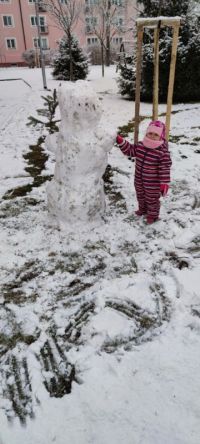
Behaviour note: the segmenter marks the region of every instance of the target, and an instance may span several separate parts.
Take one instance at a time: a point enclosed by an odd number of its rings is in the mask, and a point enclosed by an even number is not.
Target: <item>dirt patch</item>
[[[2,198],[3,200],[13,199],[17,197],[21,197],[25,196],[32,191],[33,187],[39,187],[48,180],[52,180],[52,175],[47,175],[45,176],[41,174],[45,168],[45,164],[49,157],[45,151],[42,146],[46,137],[40,137],[36,145],[29,145],[29,152],[23,155],[23,156],[26,161],[28,165],[25,169],[26,173],[27,171],[33,179],[32,183],[27,184],[22,186],[11,189],[6,192]]]
[[[107,165],[105,172],[103,176],[104,184],[104,191],[108,198],[111,209],[113,208],[113,207],[117,209],[118,211],[123,213],[127,211],[127,209],[126,202],[124,197],[120,191],[116,189],[116,187],[113,183],[113,175],[114,171],[111,165]]]

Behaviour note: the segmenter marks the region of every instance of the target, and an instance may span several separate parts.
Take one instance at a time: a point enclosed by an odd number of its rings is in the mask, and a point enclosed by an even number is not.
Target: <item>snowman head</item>
[[[62,125],[66,128],[67,132],[72,132],[70,133],[78,132],[93,131],[95,127],[99,124],[101,113],[101,106],[100,101],[97,96],[95,92],[91,87],[87,81],[80,80],[73,83],[71,82],[67,82],[60,86],[58,92],[58,97],[62,121]]]

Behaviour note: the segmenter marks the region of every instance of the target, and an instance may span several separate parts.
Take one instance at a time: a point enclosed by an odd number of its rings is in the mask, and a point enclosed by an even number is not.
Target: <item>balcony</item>
[[[84,10],[85,14],[89,14],[91,11],[91,10],[90,6],[85,6]]]
[[[38,3],[38,11],[41,12],[47,12],[47,9],[45,5],[41,3]]]
[[[95,26],[90,25],[86,25],[85,29],[85,33],[88,34],[94,34],[95,32]]]
[[[42,35],[47,34],[49,33],[48,26],[46,25],[40,25],[40,32]]]

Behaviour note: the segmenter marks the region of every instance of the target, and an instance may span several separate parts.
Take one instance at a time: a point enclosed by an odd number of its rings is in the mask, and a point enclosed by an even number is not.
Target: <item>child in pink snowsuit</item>
[[[135,213],[139,216],[146,215],[148,225],[158,220],[160,208],[160,197],[161,195],[165,196],[168,191],[170,180],[170,168],[172,163],[168,149],[168,144],[165,138],[165,124],[160,121],[152,121],[148,127],[143,141],[136,144],[131,144],[118,135],[116,139],[118,145],[123,153],[128,156],[135,157],[136,161],[135,172],[135,178],[134,182],[139,208]]]

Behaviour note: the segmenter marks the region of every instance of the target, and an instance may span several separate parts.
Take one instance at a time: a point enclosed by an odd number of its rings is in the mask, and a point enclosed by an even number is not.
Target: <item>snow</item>
[[[67,444],[199,444],[200,428],[200,303],[199,284],[200,262],[200,204],[199,185],[200,181],[199,144],[200,137],[199,116],[200,104],[196,103],[173,105],[170,149],[173,161],[171,186],[169,194],[161,203],[160,221],[148,227],[143,219],[135,218],[136,199],[133,184],[133,164],[114,145],[108,155],[110,174],[106,183],[106,209],[102,220],[92,224],[81,222],[58,228],[49,221],[46,188],[48,182],[33,187],[24,195],[1,201],[0,212],[1,227],[0,236],[0,287],[0,444],[7,444]],[[43,91],[41,69],[10,68],[0,70],[0,79],[23,78],[31,87],[21,80],[0,82],[0,143],[1,160],[0,175],[0,194],[2,198],[11,189],[34,183],[34,179],[26,169],[27,161],[23,156],[29,153],[29,145],[36,144],[39,136],[46,134],[46,130],[26,126],[28,117],[44,104],[42,97],[50,92]],[[105,138],[133,119],[135,104],[120,97],[117,91],[115,67],[106,68],[105,78],[101,78],[101,67],[91,67],[87,83],[96,91],[102,107],[101,125],[105,128]],[[140,133],[141,137],[150,120],[152,105],[141,103],[141,114],[145,117],[141,124]],[[55,166],[55,154],[51,150],[41,177],[53,175]],[[51,91],[64,83],[52,79],[50,68],[46,70],[48,87]],[[164,104],[158,108],[161,114],[167,110]],[[66,380],[69,384],[72,379],[71,391],[65,386]],[[130,132],[126,138],[133,140]]]
[[[137,22],[139,23],[144,21],[145,20],[149,20],[153,22],[156,22],[162,20],[173,21],[177,20],[178,21],[182,18],[179,16],[174,16],[170,17],[166,16],[159,16],[155,17],[145,17],[137,18],[136,21]]]
[[[160,22],[161,22],[161,26],[164,26],[167,22],[167,24],[171,22],[173,27],[174,25],[174,23],[180,24],[182,18],[179,16],[170,17],[164,16],[159,16],[155,17],[145,17],[137,18],[136,21],[137,25],[143,25],[144,27],[153,28]]]

